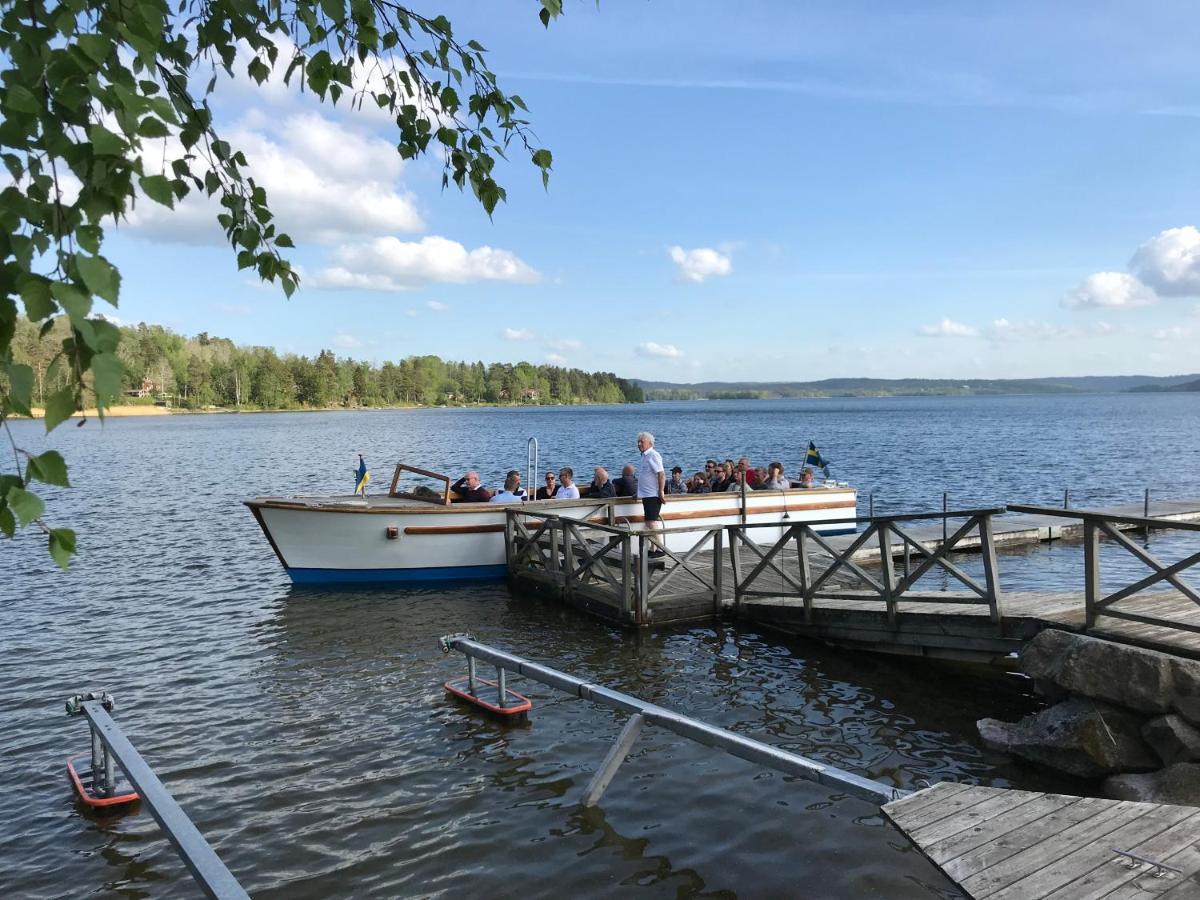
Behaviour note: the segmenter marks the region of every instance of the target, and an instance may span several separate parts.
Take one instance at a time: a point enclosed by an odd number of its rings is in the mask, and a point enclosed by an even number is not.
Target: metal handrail
[[[111,699],[105,694],[76,695],[67,701],[68,715],[84,714],[89,722],[93,737],[97,737],[117,761],[199,886],[208,897],[220,900],[249,900],[249,896],[214,851],[107,711],[106,704],[111,707]]]
[[[635,717],[618,740],[618,746],[624,744],[624,753],[611,753],[586,793],[586,800],[595,802],[628,751],[642,722],[659,726],[698,743],[724,750],[732,755],[763,766],[846,792],[876,803],[885,803],[910,793],[729,731],[615,690],[588,682],[568,674],[478,642],[469,635],[456,634],[442,637],[439,642],[443,652],[460,651],[469,659],[477,659],[494,665],[499,669],[518,673],[562,692],[630,713]]]

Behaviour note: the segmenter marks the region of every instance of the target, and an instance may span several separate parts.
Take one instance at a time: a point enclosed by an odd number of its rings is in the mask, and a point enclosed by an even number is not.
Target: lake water
[[[118,698],[117,720],[248,890],[263,897],[644,895],[956,897],[955,889],[866,803],[769,772],[648,728],[597,810],[584,813],[574,801],[624,723],[618,714],[522,682],[536,704],[529,726],[509,729],[473,717],[445,699],[439,683],[462,670],[461,657],[441,657],[436,638],[457,631],[786,748],[904,787],[946,778],[1003,786],[1070,791],[1082,787],[1038,772],[982,747],[973,727],[981,713],[1013,718],[1038,706],[1019,678],[837,650],[729,624],[630,634],[498,587],[326,591],[292,588],[241,499],[257,494],[349,491],[358,452],[365,454],[381,491],[397,459],[457,474],[472,465],[492,484],[510,466],[524,469],[526,437],[540,438],[542,468],[610,466],[634,459],[636,431],[654,431],[666,461],[695,469],[708,456],[780,460],[793,472],[810,439],[832,460],[834,475],[876,495],[876,510],[939,509],[943,489],[959,507],[1001,502],[1060,502],[1065,487],[1078,505],[1138,500],[1145,486],[1162,498],[1200,496],[1199,397],[1192,394],[690,403],[575,409],[430,410],[127,419],[62,428],[45,440],[37,423],[16,423],[17,441],[32,451],[57,446],[72,464],[73,489],[54,493],[47,518],[80,530],[81,557],[63,576],[32,534],[0,546],[0,752],[6,784],[0,795],[0,895],[30,897],[96,894],[166,898],[194,892],[191,880],[147,812],[101,820],[82,815],[68,790],[62,759],[86,748],[86,725],[62,715],[62,699],[80,690],[105,688]],[[1077,546],[1025,550],[1017,567],[1000,558],[1005,581],[1049,588],[1078,575]]]

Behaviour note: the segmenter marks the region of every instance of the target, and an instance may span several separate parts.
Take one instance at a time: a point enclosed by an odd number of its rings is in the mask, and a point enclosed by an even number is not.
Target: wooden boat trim
[[[409,526],[404,528],[404,534],[409,535],[448,534],[472,534],[502,532],[506,529],[504,524],[487,524],[483,525],[475,525],[417,526]]]

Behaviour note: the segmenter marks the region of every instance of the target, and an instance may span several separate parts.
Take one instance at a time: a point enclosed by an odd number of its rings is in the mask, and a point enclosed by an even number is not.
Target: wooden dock
[[[857,534],[834,537],[820,535],[817,522],[669,529],[694,532],[694,549],[653,558],[653,535],[643,530],[510,509],[506,529],[510,584],[514,590],[544,594],[619,624],[635,627],[692,622],[729,615],[793,634],[881,652],[1010,664],[1012,655],[1044,628],[1061,628],[1200,659],[1200,591],[1179,576],[1200,561],[1200,551],[1172,565],[1161,562],[1123,533],[1130,528],[1169,529],[1200,535],[1200,500],[1158,505],[1168,518],[1141,518],[1122,508],[1099,511],[1024,508],[1021,516],[1002,515],[1003,509],[950,511],[943,542],[941,513],[861,518]],[[1081,538],[1084,545],[1082,591],[1002,592],[998,578],[999,549],[1016,544],[1015,534]],[[1148,576],[1112,591],[1100,590],[1101,550],[1133,555],[1148,567]],[[976,580],[961,570],[958,553],[965,550],[982,556],[984,576]]]
[[[955,784],[947,781],[885,805],[881,810],[930,860],[971,897],[990,900],[1053,898],[1057,900],[1158,898],[1176,900],[1200,897],[1200,808],[1120,801]]]

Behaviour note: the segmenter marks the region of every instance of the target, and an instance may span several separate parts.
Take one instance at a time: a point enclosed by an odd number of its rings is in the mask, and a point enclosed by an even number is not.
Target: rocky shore
[[[989,746],[1077,777],[1100,780],[1103,794],[1114,799],[1200,806],[1200,662],[1063,631],[1047,629],[1030,642],[1021,653],[1021,666],[1051,706],[1014,724],[988,718],[976,723],[984,740]]]

